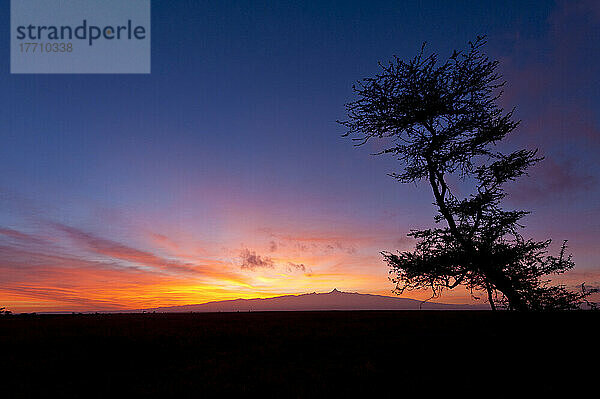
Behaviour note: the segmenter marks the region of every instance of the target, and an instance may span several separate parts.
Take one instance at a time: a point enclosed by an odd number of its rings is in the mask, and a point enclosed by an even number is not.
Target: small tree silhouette
[[[8,316],[12,314],[13,313],[9,310],[5,310],[7,309],[4,307],[0,307],[0,317],[3,316]]]
[[[395,253],[381,252],[391,269],[391,279],[396,285],[396,293],[429,287],[437,298],[444,290],[463,285],[472,291],[486,292],[492,310],[498,305],[516,310],[578,309],[588,294],[569,291],[564,285],[552,286],[544,276],[562,273],[574,267],[571,256],[566,254],[566,240],[557,257],[546,255],[551,240],[539,242],[523,238],[518,229],[523,227],[519,222],[528,212],[521,210],[503,210],[500,203],[506,196],[503,185],[525,174],[528,168],[543,159],[537,156],[537,150],[523,149],[507,154],[495,150],[495,144],[518,127],[520,122],[513,119],[513,110],[505,112],[497,103],[505,83],[497,71],[498,61],[492,61],[480,50],[487,40],[479,36],[475,42],[469,42],[468,52],[456,51],[441,65],[436,54],[424,55],[425,43],[418,55],[406,63],[397,57],[387,64],[380,64],[381,74],[358,82],[353,88],[358,99],[346,105],[348,120],[339,122],[349,130],[344,136],[352,135],[358,147],[375,138],[389,145],[377,154],[392,154],[403,164],[403,170],[390,175],[402,183],[427,182],[431,187],[437,208],[436,222],[444,222],[444,226],[425,230],[412,230],[408,235],[418,240],[415,250]],[[467,198],[458,198],[446,179],[451,174],[473,185],[474,191]]]

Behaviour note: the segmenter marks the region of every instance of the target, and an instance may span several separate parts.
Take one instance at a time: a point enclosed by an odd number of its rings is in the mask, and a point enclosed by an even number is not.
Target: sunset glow
[[[375,10],[355,3],[340,11],[334,6],[274,7],[259,14],[243,6],[217,5],[174,7],[165,2],[153,6],[152,73],[148,75],[10,75],[4,62],[0,76],[0,306],[16,312],[72,312],[138,309],[241,298],[258,298],[337,290],[392,296],[393,287],[380,251],[410,250],[415,243],[405,236],[411,229],[432,226],[435,209],[427,185],[401,185],[386,174],[398,169],[394,157],[373,157],[377,145],[355,148],[335,120],[344,119],[344,103],[352,99],[351,83],[378,72],[377,62],[393,56],[412,57],[424,40],[444,55],[483,31],[489,35],[489,52],[501,61],[501,70],[510,84],[503,100],[523,121],[512,143],[538,147],[547,160],[532,171],[530,178],[512,186],[508,206],[531,211],[525,232],[537,239],[552,238],[557,245],[567,238],[577,269],[557,280],[571,286],[600,286],[599,172],[600,125],[597,53],[589,42],[600,21],[597,2],[548,2],[535,8],[515,2],[514,8],[475,1],[467,12],[448,1],[435,13],[392,2]],[[470,293],[456,289],[438,300],[452,304],[476,301]],[[431,292],[406,292],[402,297],[428,299]],[[197,25],[173,24],[188,18],[200,20]],[[9,17],[3,13],[0,26],[9,30]],[[482,22],[482,14],[497,16],[494,22]],[[0,41],[0,50],[6,60],[9,48]],[[460,19],[449,24],[448,14]]]

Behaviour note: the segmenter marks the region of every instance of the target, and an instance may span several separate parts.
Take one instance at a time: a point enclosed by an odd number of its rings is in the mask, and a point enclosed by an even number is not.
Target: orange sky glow
[[[226,235],[240,238],[218,243],[193,239],[191,233],[172,234],[140,230],[133,236],[144,238],[133,244],[105,238],[98,233],[91,233],[59,223],[40,224],[38,231],[23,232],[12,229],[0,229],[3,243],[0,247],[0,254],[4,260],[0,268],[0,295],[3,305],[15,312],[106,311],[192,304],[239,298],[266,298],[280,295],[330,291],[334,288],[344,291],[388,295],[392,296],[393,285],[388,279],[388,270],[379,252],[383,248],[408,249],[411,243],[386,238],[394,235],[385,230],[371,235],[368,230],[350,229],[365,232],[359,237],[344,229],[292,233],[260,228],[243,237],[244,229]],[[465,303],[474,300],[463,289],[446,292],[440,300],[449,303]],[[406,292],[403,297],[426,299],[430,297],[430,292]]]

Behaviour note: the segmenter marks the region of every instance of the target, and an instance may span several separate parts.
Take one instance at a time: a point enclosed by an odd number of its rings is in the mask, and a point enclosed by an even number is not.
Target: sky
[[[337,121],[345,118],[344,104],[353,100],[352,83],[379,72],[378,61],[413,58],[423,42],[444,59],[479,35],[487,34],[486,54],[500,61],[499,69],[508,82],[501,104],[523,121],[509,139],[509,145],[536,148],[547,158],[512,188],[506,205],[531,211],[523,233],[538,240],[553,238],[552,251],[566,238],[577,267],[557,280],[565,284],[600,286],[599,156],[600,144],[600,3],[593,1],[320,1],[298,2],[152,0],[152,73],[147,75],[10,75],[9,40],[0,40],[0,305],[17,312],[114,310],[179,305],[238,298],[250,298],[333,290],[394,295],[380,251],[410,250],[415,244],[405,236],[412,229],[432,226],[435,212],[427,185],[401,185],[386,175],[401,167],[394,159],[371,155],[370,147],[354,147]],[[0,3],[0,37],[10,37],[9,1]],[[440,300],[459,304],[473,300],[465,291],[447,292]],[[407,292],[402,297],[427,299],[428,292]]]

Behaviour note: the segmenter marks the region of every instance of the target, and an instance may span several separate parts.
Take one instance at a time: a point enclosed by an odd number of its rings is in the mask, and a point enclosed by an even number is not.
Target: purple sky
[[[152,1],[152,75],[9,75],[9,41],[0,42],[0,121],[0,305],[18,311],[115,309],[165,306],[241,297],[248,298],[337,289],[389,295],[392,289],[379,250],[410,249],[414,243],[404,237],[409,229],[430,226],[434,212],[428,186],[399,185],[386,175],[397,166],[393,159],[370,156],[367,148],[354,148],[335,120],[344,119],[344,103],[353,100],[351,86],[356,80],[378,73],[377,61],[415,56],[422,42],[445,57],[480,34],[488,34],[487,54],[498,60],[508,85],[502,104],[507,108],[517,107],[516,116],[524,122],[505,145],[537,147],[547,159],[531,171],[531,177],[514,185],[509,205],[533,211],[526,221],[526,234],[537,239],[554,238],[556,245],[567,239],[577,267],[561,281],[600,286],[598,155],[600,131],[600,3],[593,1],[571,2],[468,1],[382,2],[263,2],[212,3]],[[0,34],[9,37],[9,2],[0,6]],[[442,299],[462,303],[470,298],[459,290]],[[407,293],[408,297],[427,298],[427,293]]]

